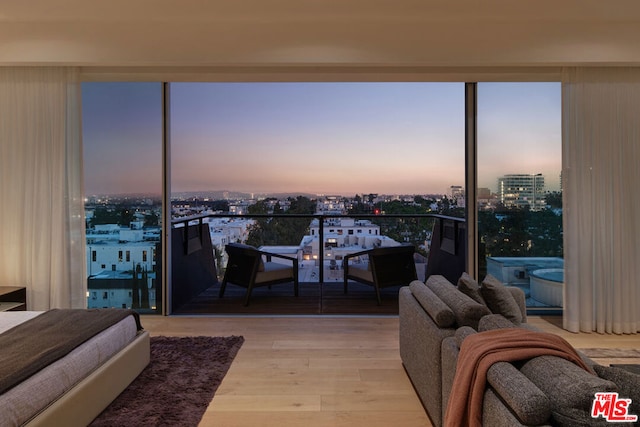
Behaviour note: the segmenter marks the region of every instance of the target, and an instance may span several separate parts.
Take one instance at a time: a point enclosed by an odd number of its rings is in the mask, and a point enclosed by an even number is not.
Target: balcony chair
[[[344,274],[344,293],[346,294],[348,290],[348,281],[352,280],[373,286],[375,288],[378,305],[381,305],[380,288],[407,285],[412,281],[417,279],[417,274],[413,256],[415,251],[414,245],[402,245],[392,247],[376,248],[347,255],[343,258]],[[353,258],[367,256],[368,260],[368,264],[350,264],[350,260]]]
[[[261,251],[254,247],[242,244],[233,243],[225,246],[228,257],[228,262],[218,297],[223,298],[227,283],[247,288],[244,304],[247,307],[253,289],[257,287],[268,286],[281,283],[293,282],[294,288],[294,295],[298,297],[298,262],[297,258]],[[270,261],[275,257],[291,261],[291,265]]]

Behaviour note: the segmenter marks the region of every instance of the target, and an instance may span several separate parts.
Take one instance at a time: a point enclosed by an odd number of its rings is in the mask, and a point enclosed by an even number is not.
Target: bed
[[[86,426],[135,379],[149,362],[150,352],[149,334],[141,328],[138,316],[128,312],[125,316],[78,345],[64,355],[8,388],[2,380],[13,375],[14,370],[5,369],[0,382],[2,392],[0,396],[0,427],[24,425],[29,426]],[[27,325],[45,321],[53,313],[45,312],[23,311],[23,312],[0,312],[0,339],[12,334],[15,339],[17,329],[22,331]],[[76,310],[94,312],[99,310]],[[31,338],[36,334],[28,334]]]

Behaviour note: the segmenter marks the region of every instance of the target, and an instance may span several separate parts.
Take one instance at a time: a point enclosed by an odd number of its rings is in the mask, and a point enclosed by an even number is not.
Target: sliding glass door
[[[342,263],[346,255],[379,246],[410,244],[416,247],[418,276],[424,278],[433,222],[424,218],[385,218],[385,215],[438,214],[464,216],[464,83],[383,83],[170,83],[172,226],[183,230],[195,218],[204,223],[205,241],[197,241],[202,232],[171,234],[185,241],[175,249],[184,252],[184,247],[207,247],[213,254],[201,255],[196,251],[172,257],[187,262],[199,257],[206,265],[215,260],[218,279],[222,279],[227,261],[225,245],[229,243],[248,244],[270,252],[298,258],[302,298],[323,295],[332,295],[335,301],[344,297]],[[218,298],[211,269],[191,267],[172,282],[173,293],[192,293],[178,302],[202,295],[201,301],[190,306],[202,311],[204,300],[212,312],[230,309],[224,303],[230,299],[235,287],[228,287],[225,299]],[[252,299],[252,307],[257,310],[261,299]]]

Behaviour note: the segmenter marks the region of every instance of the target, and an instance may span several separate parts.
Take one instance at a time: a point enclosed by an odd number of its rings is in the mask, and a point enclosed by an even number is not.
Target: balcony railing
[[[318,234],[310,237],[317,237],[318,242],[323,242],[315,254],[317,262],[320,266],[325,265],[327,249],[332,247],[333,242],[325,240],[327,228],[344,230],[351,226],[347,225],[330,224],[333,220],[370,220],[375,225],[380,225],[380,233],[376,235],[369,235],[359,236],[354,234],[353,238],[364,237],[383,240],[391,240],[384,228],[384,224],[375,224],[379,222],[387,222],[394,220],[404,222],[409,221],[426,220],[425,227],[421,236],[410,236],[408,232],[400,232],[405,237],[397,243],[413,243],[422,242],[426,248],[417,251],[427,259],[432,230],[437,219],[446,219],[454,221],[464,221],[463,219],[434,214],[361,214],[339,215],[315,214],[243,214],[239,215],[221,214],[206,214],[172,219],[172,227],[182,229],[183,233],[182,241],[185,252],[198,245],[203,236],[188,236],[188,226],[198,226],[199,233],[202,233],[202,225],[210,218],[245,219],[309,219],[310,228],[314,228],[311,221],[317,220]],[[324,282],[325,271],[322,267],[318,273],[318,282]],[[351,252],[361,251],[364,247],[355,245]],[[300,235],[300,242],[301,250],[304,243]],[[349,253],[349,247],[341,252]],[[396,232],[395,237],[400,233]],[[293,244],[287,246],[297,246]]]
[[[249,232],[229,233],[228,239],[212,244],[207,241],[208,225],[216,223],[215,219],[227,219],[232,226],[235,220],[251,220],[264,225],[272,221],[304,220],[306,234],[297,236],[297,243],[288,242],[287,247],[271,240],[267,246],[274,252],[293,256],[287,250],[293,247],[301,265],[299,277],[301,283],[342,283],[342,260],[346,255],[379,246],[393,246],[399,244],[413,244],[416,248],[414,259],[419,279],[424,280],[427,274],[429,254],[432,250],[432,242],[434,237],[438,240],[435,251],[441,257],[431,262],[440,269],[452,270],[456,279],[465,267],[465,246],[459,242],[464,236],[457,224],[464,224],[464,219],[434,214],[361,214],[339,215],[317,214],[206,214],[177,218],[172,221],[173,274],[172,287],[174,305],[179,305],[221,279],[225,263],[224,245],[230,243],[245,243]],[[193,257],[206,256],[202,263],[215,264],[218,276],[211,279],[212,272],[202,268],[185,269],[176,264],[194,262],[186,260],[191,253]],[[457,261],[445,260],[447,253],[453,253]],[[441,224],[456,224],[448,228]],[[206,245],[208,251],[198,251]],[[189,280],[187,275],[195,275],[194,279]],[[442,270],[437,272],[431,274],[443,274]],[[264,244],[255,246],[264,248]],[[195,274],[196,269],[201,274]]]

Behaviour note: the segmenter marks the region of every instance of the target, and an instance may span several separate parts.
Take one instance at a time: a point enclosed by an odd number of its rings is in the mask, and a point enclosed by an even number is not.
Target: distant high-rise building
[[[464,188],[461,186],[456,185],[452,185],[450,188],[450,193],[452,198],[455,199],[459,197],[464,197]]]
[[[498,178],[498,194],[501,202],[505,207],[528,208],[532,210],[538,210],[542,209],[546,206],[545,193],[545,183],[543,174],[509,174]]]
[[[561,193],[563,189],[562,172],[560,172],[559,179],[559,186]]]
[[[456,201],[456,205],[461,208],[465,207],[465,194],[464,187],[455,185],[454,185],[449,188],[451,189],[450,190],[451,198]]]

